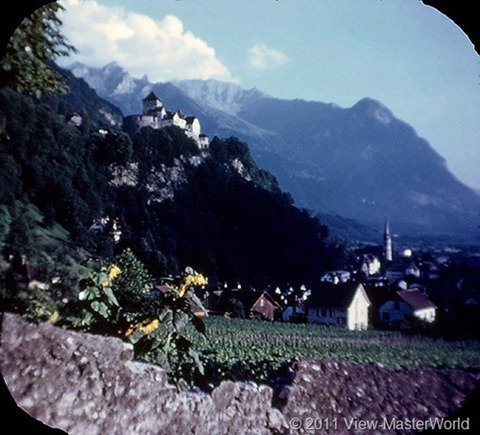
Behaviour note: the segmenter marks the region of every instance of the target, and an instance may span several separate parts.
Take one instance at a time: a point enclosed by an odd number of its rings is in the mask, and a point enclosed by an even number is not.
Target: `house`
[[[396,322],[402,320],[408,315],[412,315],[420,319],[430,323],[435,321],[437,307],[418,288],[396,291],[395,297],[388,300],[379,307],[379,320],[383,322]]]
[[[341,270],[335,270],[333,271],[329,271],[322,275],[321,280],[323,282],[328,282],[336,284],[340,283],[344,283],[351,279],[351,274],[349,271]]]
[[[353,330],[360,330],[367,329],[369,322],[369,308],[371,304],[365,289],[361,283],[350,282],[345,284],[340,283],[336,285],[324,283],[314,291],[308,303],[307,314],[307,321],[310,323],[316,323],[336,326]]]
[[[266,291],[260,292],[248,290],[235,289],[222,291],[220,296],[214,304],[210,306],[210,311],[217,315],[221,314],[227,317],[253,318],[265,320],[274,320],[280,317],[282,308],[280,304],[270,295]]]
[[[416,278],[420,277],[420,269],[413,263],[397,263],[390,266],[386,271],[386,276],[389,282],[394,282],[409,276],[412,277],[416,277]]]
[[[259,294],[258,293],[250,295],[247,299],[248,301],[245,307],[249,316],[249,317],[258,319],[267,320],[274,320],[281,309],[280,304],[276,301],[265,291]]]
[[[375,275],[379,273],[381,269],[381,263],[378,258],[378,257],[372,254],[364,254],[361,259],[361,264],[359,268],[361,272],[363,272],[366,277],[370,276]]]

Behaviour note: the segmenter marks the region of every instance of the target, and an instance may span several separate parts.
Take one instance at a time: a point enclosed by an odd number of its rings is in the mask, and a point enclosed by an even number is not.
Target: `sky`
[[[396,117],[408,123],[446,159],[448,167],[460,181],[480,191],[480,58],[467,36],[455,23],[435,9],[416,0],[60,0],[66,10],[61,16],[63,23],[62,32],[80,52],[71,58],[59,60],[64,66],[76,60],[98,68],[114,60],[136,77],[148,76],[152,82],[187,79],[215,79],[237,83],[245,89],[256,88],[273,97],[288,99],[297,98],[336,104],[347,109],[364,97],[376,99],[389,108]]]

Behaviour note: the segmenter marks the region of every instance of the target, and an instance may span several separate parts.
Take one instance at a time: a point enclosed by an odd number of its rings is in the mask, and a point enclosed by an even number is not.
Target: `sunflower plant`
[[[67,321],[73,325],[77,329],[95,332],[112,333],[121,313],[121,307],[111,287],[112,281],[121,274],[121,270],[117,264],[112,264],[108,266],[101,266],[99,271],[89,269],[79,282],[80,290],[78,294],[78,300],[76,304],[76,312],[73,317],[68,317]]]
[[[207,284],[206,278],[191,268],[187,268],[182,276],[168,280],[155,313],[155,315],[133,322],[125,332],[125,338],[133,344],[137,357],[146,361],[158,364],[167,371],[180,389],[185,389],[204,375],[204,368],[196,347],[197,342],[206,338],[205,325],[201,316],[194,314],[192,307],[196,306],[198,312],[207,313],[201,302],[194,292],[194,289]]]

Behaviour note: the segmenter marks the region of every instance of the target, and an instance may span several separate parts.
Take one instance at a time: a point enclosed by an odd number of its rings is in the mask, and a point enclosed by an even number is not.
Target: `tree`
[[[24,19],[12,36],[7,46],[5,55],[0,61],[0,73],[3,82],[19,92],[34,95],[38,98],[49,92],[64,92],[68,90],[60,75],[47,64],[60,56],[65,56],[72,52],[76,52],[75,47],[69,43],[60,31],[62,23],[57,14],[63,7],[56,2],[52,2],[40,8],[30,16]]]

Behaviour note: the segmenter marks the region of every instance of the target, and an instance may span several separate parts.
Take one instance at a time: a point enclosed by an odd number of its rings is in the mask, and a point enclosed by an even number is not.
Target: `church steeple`
[[[385,220],[384,239],[384,257],[387,262],[391,262],[393,259],[392,241],[391,239],[389,223],[388,219]]]

